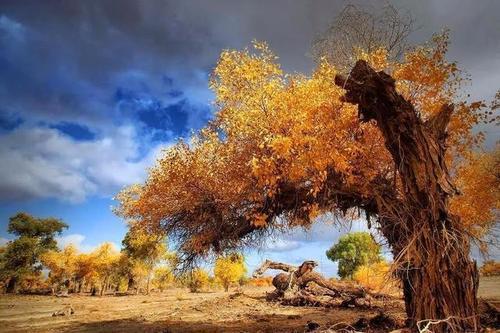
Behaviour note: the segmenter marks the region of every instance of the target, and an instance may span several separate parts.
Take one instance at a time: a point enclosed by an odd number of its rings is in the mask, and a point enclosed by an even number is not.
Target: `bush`
[[[383,290],[388,291],[388,289],[395,288],[397,284],[396,280],[394,279],[388,274],[390,270],[390,264],[384,261],[381,261],[376,263],[363,265],[358,268],[353,275],[353,279],[360,284],[366,287],[375,291],[379,292]]]
[[[174,276],[170,268],[168,267],[158,267],[154,269],[153,275],[153,279],[152,281],[154,288],[160,290],[160,292],[162,292],[173,284],[175,280]]]
[[[190,290],[192,292],[197,292],[201,289],[205,288],[208,284],[209,280],[209,276],[207,272],[204,270],[200,268],[193,270],[189,272],[186,278],[187,282],[187,286]]]
[[[493,260],[486,260],[480,270],[480,272],[482,276],[500,276],[500,262],[497,262]]]
[[[273,277],[269,276],[267,276],[265,277],[253,278],[249,279],[248,284],[248,285],[256,287],[268,287],[272,285],[272,283]]]
[[[216,261],[214,269],[214,274],[217,281],[223,287],[225,291],[228,291],[229,287],[232,283],[236,283],[240,281],[244,276],[246,269],[243,256],[240,254],[230,254],[226,256],[219,257]]]

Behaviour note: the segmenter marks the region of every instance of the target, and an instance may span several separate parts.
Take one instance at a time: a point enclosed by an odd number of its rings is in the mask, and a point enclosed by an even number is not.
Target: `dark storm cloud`
[[[19,104],[36,112],[57,113],[61,114],[70,113],[72,117],[82,117],[81,112],[90,119],[101,119],[107,108],[106,99],[114,90],[109,91],[110,86],[117,84],[123,72],[134,70],[141,72],[148,84],[159,80],[166,73],[178,81],[179,86],[189,86],[200,100],[208,101],[209,95],[206,88],[207,75],[215,63],[222,48],[241,48],[255,39],[268,41],[287,70],[308,71],[313,63],[307,56],[312,41],[345,5],[346,1],[53,1],[49,2],[31,1],[3,1],[1,7],[3,32],[2,47],[5,51],[1,58],[2,89],[12,100],[19,96]],[[395,1],[396,6],[414,14],[419,29],[413,34],[412,41],[421,42],[446,26],[453,29],[451,55],[474,73],[485,69],[484,63],[493,62],[499,55],[500,28],[496,14],[500,9],[499,1],[417,1]],[[354,1],[361,4],[368,4],[375,10],[387,2]]]
[[[344,1],[231,1],[130,1],[13,1],[0,1],[0,143],[4,143],[2,160],[17,156],[16,165],[25,163],[25,173],[14,179],[0,179],[7,186],[9,195],[17,198],[16,191],[38,197],[36,189],[45,181],[44,174],[36,170],[50,170],[55,180],[61,173],[68,177],[67,187],[60,189],[54,183],[53,197],[63,193],[66,198],[76,184],[85,191],[71,194],[79,200],[88,193],[99,193],[103,187],[111,193],[113,186],[100,184],[127,184],[127,179],[115,179],[90,155],[94,150],[108,153],[108,146],[116,146],[119,150],[112,162],[119,168],[129,168],[134,180],[139,178],[137,168],[144,166],[140,159],[155,150],[159,141],[170,142],[177,136],[189,134],[189,128],[201,128],[211,116],[209,104],[212,95],[207,86],[208,76],[223,48],[244,48],[254,39],[267,41],[280,58],[280,62],[287,71],[310,71],[314,63],[308,55],[312,41],[348,2]],[[474,97],[489,99],[500,85],[500,22],[496,17],[500,9],[500,2],[492,0],[474,1],[454,1],[450,0],[418,1],[394,1],[395,6],[412,13],[419,28],[412,36],[412,41],[420,43],[445,26],[453,32],[450,57],[458,61],[473,77],[471,91]],[[42,145],[38,151],[56,147],[62,152],[59,156],[38,154],[33,148]],[[362,5],[369,4],[375,11],[387,1],[353,1]],[[84,160],[73,155],[73,150],[88,146]],[[493,142],[498,133],[489,133],[489,141]],[[36,129],[37,136],[31,135],[30,129]],[[131,160],[138,162],[132,166],[128,164]],[[40,163],[33,163],[38,156]]]

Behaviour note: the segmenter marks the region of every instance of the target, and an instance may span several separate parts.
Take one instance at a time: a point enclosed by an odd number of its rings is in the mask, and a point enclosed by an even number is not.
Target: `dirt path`
[[[377,310],[368,310],[337,308],[330,309],[309,307],[288,307],[266,302],[264,293],[272,289],[260,288],[245,288],[243,295],[236,295],[232,293],[214,292],[193,294],[181,289],[169,290],[162,294],[153,294],[149,296],[106,296],[102,297],[80,296],[72,296],[68,298],[59,298],[48,296],[0,295],[0,332],[154,332],[161,333],[194,332],[303,332],[308,321],[313,321],[325,328],[340,322],[351,324],[362,317],[369,318],[377,314]],[[490,299],[500,299],[500,279],[492,278],[481,282],[480,295]],[[404,316],[403,303],[398,302],[386,305],[385,312],[400,317]],[[76,311],[73,315],[52,317],[52,313],[63,309],[70,306]]]

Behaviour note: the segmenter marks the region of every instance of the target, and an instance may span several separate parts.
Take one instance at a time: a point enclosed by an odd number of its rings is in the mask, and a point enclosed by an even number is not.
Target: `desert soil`
[[[273,288],[245,287],[242,294],[219,292],[190,293],[183,289],[173,289],[160,293],[154,293],[148,296],[139,295],[129,296],[109,296],[97,297],[72,295],[67,298],[59,298],[51,296],[9,295],[0,295],[0,332],[156,332],[160,333],[189,332],[303,332],[308,321],[313,321],[326,328],[341,322],[351,324],[362,317],[369,318],[377,314],[377,310],[338,308],[298,307],[284,306],[264,301],[265,294]],[[487,278],[481,280],[479,296],[500,303],[500,278]],[[404,315],[402,300],[385,304],[384,312],[400,318]],[[70,315],[52,317],[53,312],[68,309],[70,305],[75,311]]]

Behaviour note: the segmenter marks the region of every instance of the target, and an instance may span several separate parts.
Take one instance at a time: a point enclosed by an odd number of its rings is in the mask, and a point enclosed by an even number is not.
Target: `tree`
[[[169,267],[163,266],[162,267],[158,267],[154,269],[152,282],[154,286],[162,292],[170,286],[172,285],[175,279],[171,269]]]
[[[237,253],[233,253],[224,256],[220,256],[220,257],[216,259],[214,270],[214,274],[215,278],[223,287],[226,292],[228,291],[229,287],[232,283],[237,283],[245,275],[246,269],[243,255]]]
[[[106,242],[97,247],[90,255],[90,258],[92,261],[96,275],[96,281],[99,286],[100,292],[101,297],[109,287],[109,283],[112,276],[117,270],[117,263],[119,262],[120,256],[119,252],[115,248],[112,243]],[[95,284],[92,293],[95,294]]]
[[[72,287],[75,281],[75,274],[77,267],[77,263],[78,255],[76,247],[74,245],[70,244],[61,251],[57,250],[50,250],[41,255],[41,262],[46,268],[50,270],[49,277],[50,283],[54,286],[53,290],[61,285],[66,284],[69,290]]]
[[[483,263],[483,264],[480,270],[482,275],[485,276],[500,276],[500,263],[493,260],[488,260]]]
[[[387,4],[380,10],[367,10],[349,3],[333,21],[326,30],[313,42],[312,54],[317,62],[321,62],[321,58],[326,58],[330,63],[334,63],[341,72],[348,72],[354,65],[360,53],[375,53],[380,47],[387,51],[388,59],[395,61],[399,60],[409,48],[407,39],[413,30],[414,21],[410,13],[401,14],[393,5]]]
[[[186,284],[190,290],[190,291],[194,293],[207,286],[209,282],[209,276],[207,272],[203,269],[199,268],[195,268],[186,273],[186,276],[184,277]]]
[[[37,218],[25,213],[19,213],[9,218],[8,232],[19,237],[16,239],[8,242],[3,257],[2,269],[0,274],[3,278],[8,279],[6,293],[13,293],[17,292],[18,285],[27,276],[41,274],[40,256],[50,250],[57,250],[57,244],[54,236],[62,233],[63,229],[67,228],[66,224],[59,220],[54,218]]]
[[[380,253],[381,249],[380,245],[375,242],[369,232],[354,232],[340,237],[339,241],[326,252],[328,258],[333,261],[338,261],[338,275],[343,279],[347,278],[352,279],[354,273],[359,267],[363,265],[375,263],[380,261],[381,257]]]
[[[458,93],[463,80],[456,64],[445,59],[448,42],[446,33],[434,38],[429,44],[411,49],[401,61],[391,62],[383,48],[370,52],[359,52],[357,61],[349,76],[341,76],[332,63],[322,61],[310,76],[298,74],[285,75],[276,61],[276,57],[264,43],[254,43],[255,50],[223,51],[209,84],[215,92],[217,112],[214,120],[188,143],[181,141],[169,149],[150,172],[146,183],[127,188],[118,195],[120,202],[117,212],[125,218],[136,221],[151,232],[164,232],[175,240],[181,261],[189,264],[211,252],[220,253],[255,243],[273,231],[311,225],[319,214],[330,211],[341,216],[361,211],[366,215],[369,225],[379,229],[391,247],[403,286],[407,316],[412,328],[420,320],[452,318],[435,326],[433,331],[460,330],[477,328],[477,270],[470,258],[471,227],[450,208],[450,198],[461,195],[452,176],[467,154],[482,144],[481,135],[471,131],[475,125],[488,119],[485,103],[463,101]],[[492,222],[478,220],[481,234],[485,234]],[[498,186],[489,195],[498,196]],[[499,207],[485,207],[491,211]],[[465,178],[464,183],[474,182]]]
[[[75,262],[75,270],[74,274],[75,282],[77,286],[75,291],[80,292],[84,291],[86,286],[89,285],[95,284],[97,278],[97,274],[95,265],[94,258],[91,254],[81,253],[76,256]]]
[[[146,291],[149,295],[150,283],[155,265],[162,260],[168,259],[170,255],[167,251],[167,247],[165,235],[162,233],[158,234],[158,233],[151,234],[136,224],[131,224],[129,230],[126,234],[122,242],[123,248],[123,252],[128,256],[131,261],[130,264],[134,267],[136,273],[140,270],[145,273],[146,281]]]

